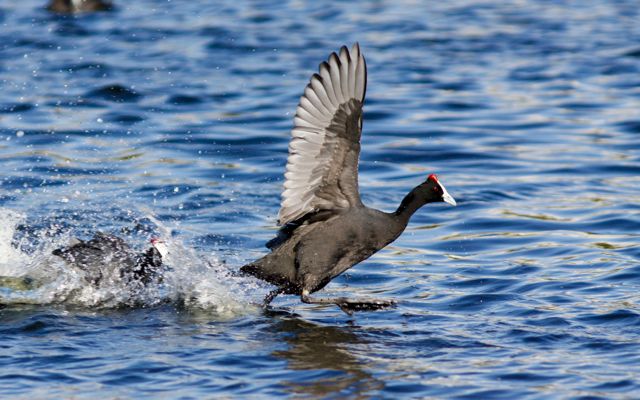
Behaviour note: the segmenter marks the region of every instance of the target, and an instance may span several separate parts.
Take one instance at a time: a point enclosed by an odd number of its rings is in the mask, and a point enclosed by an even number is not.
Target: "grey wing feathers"
[[[313,75],[302,96],[296,111],[285,175],[285,181],[278,223],[282,225],[296,220],[308,213],[323,210],[336,210],[352,207],[361,204],[358,188],[358,162],[362,121],[362,110],[366,89],[366,64],[357,42],[350,51],[343,45],[338,54],[332,53],[327,61],[320,64],[319,72]]]

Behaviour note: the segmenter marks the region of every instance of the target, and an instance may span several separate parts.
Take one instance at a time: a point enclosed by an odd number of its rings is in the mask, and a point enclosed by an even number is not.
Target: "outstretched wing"
[[[283,225],[296,220],[309,213],[321,210],[337,210],[362,205],[358,189],[358,163],[362,122],[362,110],[366,89],[366,64],[357,42],[350,51],[343,45],[338,54],[332,53],[327,61],[320,64],[319,72],[313,75],[302,96],[296,111],[285,175],[284,189],[279,214],[279,224]]]

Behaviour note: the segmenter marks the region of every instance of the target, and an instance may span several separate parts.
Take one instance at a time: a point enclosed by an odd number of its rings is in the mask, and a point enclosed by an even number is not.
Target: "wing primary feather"
[[[349,71],[349,60],[348,51],[346,47],[342,46],[340,50],[340,59],[341,63],[340,66],[340,80],[338,83],[343,95],[344,101],[346,101],[350,98],[348,90],[349,88],[348,81],[349,81],[348,77]]]
[[[330,110],[325,107],[310,83],[305,87],[304,96],[312,103],[314,107],[318,109],[318,111],[326,115],[331,115]]]
[[[322,82],[324,88],[333,106],[337,106],[342,103],[337,100],[336,95],[334,90],[334,86],[330,72],[330,65],[325,61],[320,64],[319,73],[322,78],[321,82]]]
[[[329,58],[330,72],[333,89],[339,104],[346,102],[344,96],[340,87],[340,77],[341,63],[339,57],[334,51]]]
[[[309,123],[313,126],[323,125],[325,122],[320,119],[322,117],[317,117],[302,107],[299,107],[296,112],[296,116],[303,119],[307,122]]]
[[[318,119],[322,119],[327,117],[323,113],[315,107],[307,97],[303,96],[300,100],[297,111],[300,108],[304,109],[304,110],[313,115]]]
[[[356,43],[352,48],[352,52],[348,53],[349,61],[348,88],[350,96],[357,96],[356,88],[357,74],[357,70],[359,54],[359,48]]]
[[[311,80],[311,85],[315,93],[321,101],[325,107],[327,111],[328,116],[331,117],[331,111],[335,106],[331,101],[327,94],[323,84],[322,83],[322,77],[318,74],[314,74]]]
[[[360,55],[361,61],[359,64],[360,68],[361,66],[362,73],[362,77],[361,81],[362,85],[360,96],[360,100],[363,104],[366,96],[367,82],[367,72],[366,61],[363,55],[362,54]]]

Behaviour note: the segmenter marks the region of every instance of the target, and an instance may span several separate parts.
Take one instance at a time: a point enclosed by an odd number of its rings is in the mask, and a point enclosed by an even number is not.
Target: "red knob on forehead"
[[[428,181],[432,181],[436,183],[439,183],[437,176],[434,174],[430,174],[427,179]]]

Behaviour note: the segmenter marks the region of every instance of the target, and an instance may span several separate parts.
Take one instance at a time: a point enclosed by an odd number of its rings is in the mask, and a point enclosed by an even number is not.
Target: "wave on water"
[[[249,294],[254,289],[247,280],[234,274],[225,264],[212,255],[203,255],[171,237],[171,230],[151,216],[145,216],[154,223],[168,249],[168,254],[164,257],[161,283],[142,285],[138,282],[129,282],[123,279],[110,279],[101,281],[99,285],[90,284],[86,279],[84,271],[67,263],[61,258],[52,254],[53,249],[68,245],[73,236],[69,233],[51,237],[44,235],[46,239],[42,244],[29,251],[22,250],[30,247],[31,243],[24,243],[28,238],[17,235],[19,228],[26,220],[26,216],[7,209],[0,209],[0,257],[0,305],[23,304],[61,304],[92,308],[147,307],[170,303],[193,309],[205,310],[221,315],[234,315],[246,313],[257,309]],[[133,236],[124,239],[137,249],[144,249],[148,244],[138,244]]]

